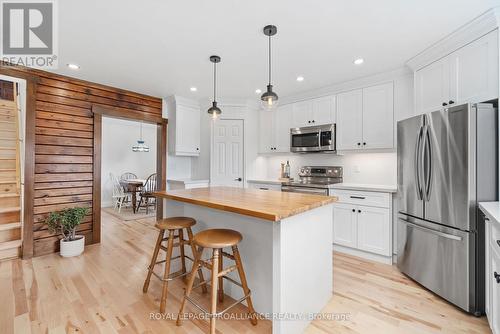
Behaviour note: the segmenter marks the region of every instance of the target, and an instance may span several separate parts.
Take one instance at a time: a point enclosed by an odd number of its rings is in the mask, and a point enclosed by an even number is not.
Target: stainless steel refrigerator
[[[497,159],[498,155],[497,114],[492,104],[464,104],[399,121],[397,127],[398,182],[397,261],[398,268],[418,283],[466,311],[478,315],[484,313],[484,228],[479,220],[478,202],[497,200],[498,188]]]

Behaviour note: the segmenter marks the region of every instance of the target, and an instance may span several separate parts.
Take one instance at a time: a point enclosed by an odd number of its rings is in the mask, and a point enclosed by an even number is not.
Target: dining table
[[[144,185],[146,181],[147,180],[141,179],[128,179],[126,180],[120,180],[120,183],[122,187],[123,187],[125,192],[130,193],[131,192],[133,213],[135,214],[137,209],[137,192],[139,192]]]

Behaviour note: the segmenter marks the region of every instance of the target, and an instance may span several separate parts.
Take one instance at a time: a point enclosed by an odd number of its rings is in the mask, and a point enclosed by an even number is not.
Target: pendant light
[[[137,142],[137,145],[135,145],[132,147],[132,151],[135,152],[149,152],[150,149],[149,148],[145,143],[143,139],[142,126],[142,121],[140,124],[140,138]]]
[[[220,62],[221,58],[220,57],[216,55],[212,55],[209,59],[214,65],[214,78],[213,76],[214,82],[214,87],[213,85],[214,95],[212,105],[207,111],[210,115],[211,114],[213,119],[215,120],[221,113],[221,109],[217,106],[216,97],[216,64]]]
[[[269,82],[267,86],[267,90],[261,97],[262,105],[263,109],[268,110],[273,110],[277,106],[278,100],[278,95],[272,91],[273,87],[271,83],[272,68],[271,59],[271,36],[274,36],[277,32],[277,27],[273,25],[266,25],[263,30],[264,34],[269,37]]]

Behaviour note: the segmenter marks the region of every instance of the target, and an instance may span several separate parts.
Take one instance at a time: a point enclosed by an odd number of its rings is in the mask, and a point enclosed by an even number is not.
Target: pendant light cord
[[[271,67],[271,36],[269,36],[269,85],[271,85],[271,72],[272,74]]]
[[[213,100],[215,103],[216,99],[216,64],[214,61],[214,100]]]

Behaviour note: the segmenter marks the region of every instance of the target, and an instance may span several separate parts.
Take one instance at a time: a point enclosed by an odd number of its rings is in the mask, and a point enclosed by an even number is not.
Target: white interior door
[[[244,154],[243,156],[244,145],[243,120],[218,120],[213,123],[212,140],[211,169],[211,185],[243,187],[244,169]]]

